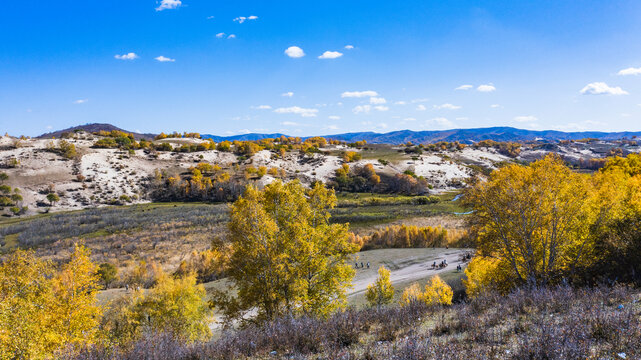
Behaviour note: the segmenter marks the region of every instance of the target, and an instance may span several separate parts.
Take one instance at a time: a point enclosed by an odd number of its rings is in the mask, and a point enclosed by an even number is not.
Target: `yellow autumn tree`
[[[528,283],[544,285],[558,281],[563,274],[569,272],[580,262],[586,261],[594,245],[590,230],[603,212],[596,211],[599,205],[588,202],[593,198],[591,184],[588,177],[571,171],[558,156],[550,155],[527,166],[510,165],[494,171],[486,182],[479,182],[467,193],[466,202],[475,210],[471,219],[472,228],[477,235],[477,247],[479,256],[492,256],[500,262],[499,266],[510,273],[515,285]]]
[[[465,287],[467,296],[473,298],[496,289],[502,282],[498,280],[498,273],[497,269],[499,262],[498,260],[490,257],[475,256],[470,262],[464,271],[465,277],[462,281]]]
[[[357,251],[357,246],[349,241],[347,225],[329,223],[330,214],[328,210],[336,205],[336,197],[333,191],[318,183],[311,189],[307,190],[297,181],[286,183],[276,181],[261,190],[251,185],[231,207],[229,227],[231,254],[227,268],[230,279],[237,289],[237,296],[230,296],[222,292],[216,292],[213,303],[223,310],[228,320],[236,318],[253,309],[257,310],[257,320],[272,319],[280,315],[300,313],[318,316],[325,316],[346,304],[346,289],[350,286],[354,271],[347,263],[350,255]]]
[[[413,283],[410,287],[405,288],[401,296],[400,303],[401,306],[406,306],[416,302],[421,301],[423,297],[423,293],[418,283]]]
[[[374,283],[367,286],[366,294],[366,298],[370,306],[375,306],[379,307],[383,305],[391,303],[393,299],[394,295],[394,289],[390,280],[390,271],[383,266],[380,266],[378,270],[378,276]]]
[[[64,264],[61,270],[53,279],[53,288],[55,301],[53,303],[56,320],[51,330],[55,335],[56,341],[60,346],[73,345],[80,345],[94,342],[96,337],[101,309],[97,303],[96,296],[99,286],[99,278],[96,265],[90,261],[90,251],[84,246],[75,245],[74,250],[68,263]]]
[[[140,338],[144,330],[149,330],[153,332],[167,332],[180,339],[190,342],[198,340],[208,340],[211,336],[209,325],[213,318],[213,313],[208,304],[204,287],[196,284],[196,275],[192,273],[180,278],[173,278],[163,273],[158,276],[156,284],[146,294],[142,291],[136,291],[114,300],[107,305],[101,324],[101,331],[108,344],[125,346]]]
[[[49,326],[53,320],[52,314],[49,310],[54,299],[51,284],[53,269],[50,263],[40,260],[30,251],[17,250],[6,258],[0,265],[0,359],[41,359],[51,354],[55,349],[55,345],[49,339]]]
[[[446,283],[437,275],[434,275],[430,280],[425,287],[425,291],[423,294],[422,300],[428,305],[452,305],[453,292],[450,286]]]
[[[38,259],[33,252],[18,250],[8,256],[0,266],[0,359],[38,359],[51,358],[55,352],[68,345],[83,345],[93,343],[96,339],[98,318],[101,310],[96,303],[95,294],[99,285],[95,265],[90,262],[88,249],[77,245],[69,261],[57,273],[51,263]]]

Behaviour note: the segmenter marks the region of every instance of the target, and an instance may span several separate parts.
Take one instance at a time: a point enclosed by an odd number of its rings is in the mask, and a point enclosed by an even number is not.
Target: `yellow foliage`
[[[375,306],[379,307],[382,305],[388,304],[392,302],[394,294],[394,289],[390,280],[390,271],[383,266],[380,266],[378,270],[378,276],[374,283],[367,286],[366,294],[366,298],[370,306]]]
[[[423,301],[428,305],[452,305],[453,292],[450,286],[446,283],[437,275],[434,275],[426,285],[424,294],[423,295]]]
[[[404,290],[401,296],[400,303],[401,306],[406,306],[411,304],[415,302],[422,301],[423,297],[423,293],[418,283],[414,283],[405,289]]]

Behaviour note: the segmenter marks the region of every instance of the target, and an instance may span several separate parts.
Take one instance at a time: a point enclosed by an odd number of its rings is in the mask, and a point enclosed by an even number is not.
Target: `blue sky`
[[[177,130],[226,135],[247,132],[282,132],[293,135],[317,135],[356,131],[430,130],[434,129],[509,126],[531,129],[641,131],[641,1],[461,1],[406,0],[402,1],[237,1],[172,0],[56,1],[24,0],[4,1],[0,10],[0,129],[14,135],[38,135],[47,131],[93,122],[107,122],[132,131],[153,132]]]

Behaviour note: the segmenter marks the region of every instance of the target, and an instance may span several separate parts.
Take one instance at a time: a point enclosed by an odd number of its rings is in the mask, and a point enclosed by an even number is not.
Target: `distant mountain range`
[[[589,138],[608,140],[631,139],[635,137],[641,137],[641,132],[566,132],[549,130],[541,131],[526,130],[509,127],[492,127],[490,128],[458,129],[435,131],[418,131],[404,130],[385,133],[367,132],[357,132],[322,136],[326,138],[350,142],[365,140],[369,143],[401,144],[410,141],[414,143],[433,143],[441,141],[456,141],[468,143],[484,140],[507,141],[534,141],[538,140],[545,141],[574,140]],[[225,137],[210,135],[200,135],[204,138],[211,138],[216,141],[229,140],[256,140],[267,138],[281,137],[281,134],[252,134]]]
[[[401,144],[410,141],[414,143],[433,143],[441,141],[457,141],[466,143],[477,142],[483,140],[508,141],[545,141],[576,140],[588,138],[593,138],[603,140],[611,140],[630,139],[641,137],[641,132],[598,132],[594,131],[580,132],[568,132],[549,130],[539,131],[519,129],[510,127],[492,127],[488,128],[459,129],[432,131],[418,131],[404,130],[385,133],[367,132],[359,132],[328,135],[322,137],[349,142],[365,140],[369,143]],[[89,132],[119,130],[129,132],[109,124],[87,124],[41,135],[37,138],[60,137],[61,133],[82,130]],[[281,137],[286,135],[278,133],[268,134],[254,133],[229,136],[222,136],[202,134],[202,138],[210,138],[217,142],[226,140],[231,141],[237,140],[242,141]],[[135,138],[153,138],[156,134],[144,134],[134,133]]]

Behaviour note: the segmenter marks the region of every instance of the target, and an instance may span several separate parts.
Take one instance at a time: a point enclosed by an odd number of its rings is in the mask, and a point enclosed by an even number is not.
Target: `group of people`
[[[359,267],[359,263],[357,262],[355,262],[355,268],[358,269]],[[360,268],[365,268],[365,266],[362,261],[360,264]],[[370,268],[370,264],[368,261],[366,264],[366,268]]]
[[[443,259],[437,267],[437,264],[435,260],[432,266],[433,269],[438,267],[439,268],[443,268],[447,266],[448,264],[446,259]]]

